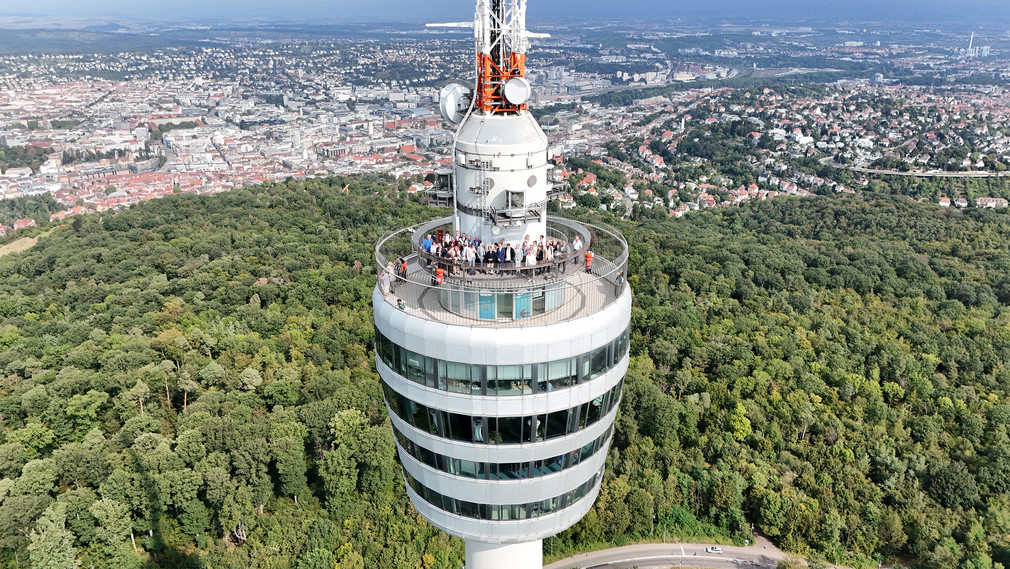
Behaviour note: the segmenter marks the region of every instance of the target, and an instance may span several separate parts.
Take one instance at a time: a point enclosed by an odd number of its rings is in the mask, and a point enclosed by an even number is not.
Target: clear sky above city
[[[902,21],[949,21],[991,23],[1010,21],[1010,8],[1005,0],[713,0],[702,2],[691,0],[637,0],[633,2],[615,2],[611,0],[529,0],[530,20],[567,19],[590,20],[602,18],[706,18],[833,19]],[[134,18],[170,18],[187,19],[205,17],[276,18],[345,21],[379,20],[410,21],[465,19],[472,9],[472,0],[373,0],[369,2],[338,0],[177,0],[170,2],[159,0],[36,0],[26,3],[3,2],[8,5],[0,8],[0,16],[27,15],[52,17],[73,16],[90,16]]]

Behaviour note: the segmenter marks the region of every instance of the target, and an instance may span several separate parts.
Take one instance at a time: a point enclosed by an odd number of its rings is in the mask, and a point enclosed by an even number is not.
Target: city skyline
[[[719,0],[703,4],[680,2],[671,3],[647,0],[628,5],[618,5],[600,0],[581,2],[568,0],[560,2],[533,2],[529,9],[530,20],[592,20],[600,18],[642,19],[711,18],[729,20],[741,18],[790,19],[908,22],[945,21],[990,23],[1006,21],[1004,6],[996,0],[968,0],[954,4],[940,0],[898,0],[885,5],[869,0],[853,0],[831,3],[813,3],[796,0],[776,0],[757,4],[740,0]],[[200,18],[225,19],[274,18],[295,20],[309,18],[333,21],[391,21],[414,22],[446,19],[472,3],[468,0],[437,0],[421,3],[395,0],[367,3],[334,3],[323,0],[296,0],[281,4],[259,0],[217,0],[213,2],[182,0],[171,4],[139,3],[126,0],[98,0],[82,3],[65,0],[41,0],[29,6],[0,12],[0,17],[67,17],[140,18],[174,20]]]

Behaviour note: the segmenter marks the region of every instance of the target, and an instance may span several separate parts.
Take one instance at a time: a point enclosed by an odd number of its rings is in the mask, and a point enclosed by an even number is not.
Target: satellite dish
[[[472,94],[471,90],[464,86],[456,83],[450,83],[441,89],[440,96],[440,110],[443,117],[454,124],[458,124],[462,121],[469,106]]]
[[[518,106],[524,104],[529,98],[532,92],[531,84],[524,77],[514,77],[505,82],[504,87],[504,95],[507,101],[513,105]]]

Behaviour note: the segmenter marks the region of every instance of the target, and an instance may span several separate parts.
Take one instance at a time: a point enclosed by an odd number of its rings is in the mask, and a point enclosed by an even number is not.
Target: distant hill
[[[207,42],[170,36],[111,33],[114,24],[97,27],[110,29],[102,30],[93,28],[78,30],[56,29],[0,29],[0,55],[18,55],[32,53],[72,54],[109,53],[149,50],[169,47],[206,46]]]
[[[82,28],[83,31],[100,32],[125,32],[128,28],[115,23],[105,23],[107,24],[95,25],[89,26]]]
[[[342,39],[357,40],[368,38],[402,37],[398,33],[413,27],[396,24],[372,24],[366,25],[346,24],[336,25],[301,23],[257,24],[230,23],[208,27],[172,27],[167,24],[156,32],[136,33],[119,24],[111,23],[98,24],[79,29],[52,28],[40,29],[0,29],[0,55],[18,55],[32,53],[65,54],[80,54],[146,51],[165,48],[206,47],[233,41],[321,41]]]

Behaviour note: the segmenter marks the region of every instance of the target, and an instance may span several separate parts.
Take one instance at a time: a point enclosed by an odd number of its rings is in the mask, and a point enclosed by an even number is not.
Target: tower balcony
[[[425,192],[426,203],[431,207],[446,208],[452,208],[454,204],[454,197],[451,191],[444,190],[440,188],[430,189]]]
[[[489,213],[488,217],[495,226],[501,226],[518,223],[536,222],[540,220],[543,212],[546,207],[546,200],[526,207],[500,208],[489,207]]]
[[[547,199],[550,200],[559,199],[570,191],[568,182],[560,177],[559,172],[557,168],[551,168],[548,173],[548,179],[549,187],[547,195]]]
[[[427,203],[430,207],[450,208],[454,207],[454,200],[455,186],[453,172],[452,170],[439,170],[435,172],[435,178],[433,186],[425,192]]]
[[[394,231],[381,238],[376,248],[376,259],[380,271],[391,263],[398,266],[406,261],[406,271],[397,270],[391,280],[391,292],[376,296],[411,315],[444,324],[491,328],[537,326],[572,320],[595,314],[618,300],[625,290],[628,255],[627,243],[617,230],[557,217],[548,217],[546,241],[565,241],[570,247],[577,236],[581,242],[581,249],[556,256],[553,260],[536,263],[508,262],[468,262],[462,257],[435,256],[421,248],[423,241],[430,235],[437,239],[453,230],[453,217],[448,217]],[[593,253],[591,265],[587,266],[586,254],[589,250]]]
[[[476,217],[485,218],[493,227],[501,228],[518,224],[523,225],[540,221],[547,206],[547,200],[522,206],[497,208],[493,207],[480,208],[456,203],[449,206],[455,206],[458,211]],[[435,202],[429,199],[429,205]],[[554,235],[563,236],[559,233],[555,232]]]

